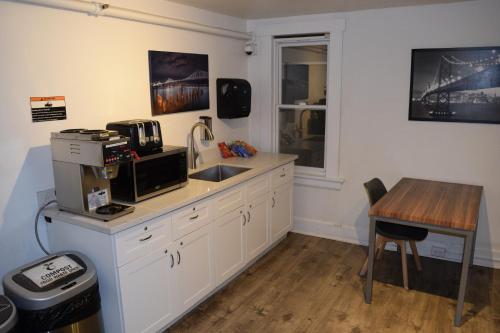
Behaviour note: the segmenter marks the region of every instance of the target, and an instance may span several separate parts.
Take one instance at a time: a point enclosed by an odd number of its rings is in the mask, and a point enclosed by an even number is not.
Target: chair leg
[[[409,241],[412,252],[415,262],[418,271],[422,271],[422,267],[420,258],[418,252],[415,242],[416,241]]]
[[[378,260],[380,260],[385,249],[385,246],[388,240],[382,236],[379,237],[381,237],[381,241],[380,241],[376,258]]]
[[[379,253],[381,244],[384,244],[385,246],[385,242],[382,242],[385,240],[382,236],[378,235],[376,236],[375,247],[375,255],[377,256],[377,260],[378,258],[377,253]],[[359,273],[360,276],[364,276],[367,272],[368,264],[368,255]]]
[[[401,252],[402,265],[403,277],[404,288],[408,290],[408,277],[407,260],[406,247],[405,242],[403,239],[402,241],[398,241],[398,245],[400,246]]]

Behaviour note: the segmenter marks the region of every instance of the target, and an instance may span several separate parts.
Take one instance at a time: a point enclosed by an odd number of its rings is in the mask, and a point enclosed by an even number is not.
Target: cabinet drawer
[[[119,233],[115,237],[115,241],[117,261],[117,266],[119,267],[135,259],[139,258],[152,252],[168,243],[171,237],[171,216],[161,216],[143,223],[137,226]]]
[[[279,186],[291,181],[293,177],[293,164],[289,163],[273,170],[271,174],[271,178],[272,186],[273,189]]]
[[[266,175],[258,177],[257,178],[253,180],[248,182],[246,187],[247,191],[247,200],[252,200],[260,197],[264,195],[269,192],[269,177],[266,173]]]
[[[223,193],[224,194],[217,195],[214,201],[214,209],[216,212],[216,217],[221,216],[232,211],[241,206],[244,205],[244,187],[240,187],[238,188],[229,190]]]
[[[201,202],[193,204],[179,210],[173,214],[172,219],[172,229],[174,241],[198,229],[207,224],[211,222],[211,202],[213,202],[209,200],[207,201]]]

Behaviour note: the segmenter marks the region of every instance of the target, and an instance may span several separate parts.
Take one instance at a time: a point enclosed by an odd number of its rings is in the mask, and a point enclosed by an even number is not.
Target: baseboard
[[[294,217],[295,224],[293,231],[297,233],[307,235],[325,238],[353,244],[367,246],[368,228],[357,228],[351,225],[344,225],[328,221],[299,217]],[[418,251],[421,256],[442,259],[461,263],[462,257],[463,239],[455,237],[436,234],[430,234],[425,241],[417,243]],[[478,244],[475,251],[474,262],[475,265],[496,268],[500,268],[500,249],[495,249],[485,248]],[[441,247],[446,249],[446,256],[435,256],[431,254],[433,246]],[[386,249],[396,251],[396,246],[388,243]]]

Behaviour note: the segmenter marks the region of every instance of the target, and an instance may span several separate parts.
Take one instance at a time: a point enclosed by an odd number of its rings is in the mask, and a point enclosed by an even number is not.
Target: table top
[[[415,222],[453,229],[460,229],[469,231],[473,231],[476,229],[483,187],[479,186],[426,180],[409,178],[402,178],[395,186],[374,205],[369,209],[369,216],[392,218],[411,222]]]

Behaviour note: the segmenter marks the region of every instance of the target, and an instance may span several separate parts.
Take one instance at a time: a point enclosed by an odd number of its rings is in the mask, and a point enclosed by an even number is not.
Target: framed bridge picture
[[[409,120],[482,123],[500,123],[500,46],[496,47],[445,48],[437,49],[412,49],[412,55],[409,109]]]
[[[208,55],[175,52],[149,51],[150,91],[152,114],[154,116],[189,111],[209,109],[209,94]]]

